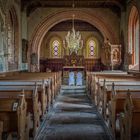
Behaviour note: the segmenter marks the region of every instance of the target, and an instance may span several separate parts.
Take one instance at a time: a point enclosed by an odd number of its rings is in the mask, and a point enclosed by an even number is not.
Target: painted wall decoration
[[[113,66],[115,66],[120,65],[122,60],[121,59],[121,45],[117,45],[113,44],[115,45],[111,45],[111,62]]]

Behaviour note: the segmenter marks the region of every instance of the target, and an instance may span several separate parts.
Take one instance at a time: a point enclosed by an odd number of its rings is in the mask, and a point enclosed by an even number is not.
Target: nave
[[[45,139],[69,139],[106,139],[110,138],[109,130],[115,140],[140,140],[140,63],[140,0],[0,0],[0,140],[24,140]],[[75,86],[86,85],[86,91],[79,93],[74,91]],[[70,85],[72,89],[64,89],[63,85]]]
[[[48,114],[44,120],[36,137],[35,140],[94,140],[112,140],[112,137],[101,116],[98,112],[96,107],[88,95],[86,90],[86,86],[63,86],[62,84],[61,88],[60,93],[56,99],[55,98],[54,103]]]

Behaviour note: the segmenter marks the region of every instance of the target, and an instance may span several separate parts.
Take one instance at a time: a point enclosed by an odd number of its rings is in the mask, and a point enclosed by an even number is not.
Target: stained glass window
[[[90,40],[89,43],[89,56],[94,56],[95,54],[95,48],[96,44],[94,40]]]
[[[99,56],[99,43],[96,37],[92,36],[93,37],[88,38],[86,42],[86,57],[89,58],[98,58]]]
[[[60,42],[58,40],[54,40],[52,43],[52,57],[59,58],[60,56]]]

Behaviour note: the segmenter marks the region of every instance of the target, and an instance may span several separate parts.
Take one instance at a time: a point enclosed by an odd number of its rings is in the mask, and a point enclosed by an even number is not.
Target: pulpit
[[[116,44],[112,44],[107,40],[106,44],[105,42],[103,47],[102,50],[101,60],[104,65],[108,67],[108,69],[114,70],[112,69],[117,68],[120,66],[122,60],[121,59],[121,45]]]

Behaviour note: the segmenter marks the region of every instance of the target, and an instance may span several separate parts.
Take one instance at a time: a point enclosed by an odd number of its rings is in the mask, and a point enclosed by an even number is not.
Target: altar
[[[82,75],[83,83],[84,84],[85,84],[84,80],[85,82],[85,73],[86,75],[85,67],[83,66],[64,66],[63,69],[63,74],[62,72],[63,76],[63,84],[68,85],[69,75],[70,72],[73,72],[74,74],[74,78],[76,82],[76,76],[79,71]]]

